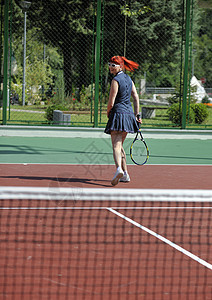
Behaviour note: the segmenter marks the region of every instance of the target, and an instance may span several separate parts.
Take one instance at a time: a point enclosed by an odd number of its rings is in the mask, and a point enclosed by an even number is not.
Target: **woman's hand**
[[[142,120],[140,114],[137,114],[136,117],[136,121],[140,123],[142,123]]]

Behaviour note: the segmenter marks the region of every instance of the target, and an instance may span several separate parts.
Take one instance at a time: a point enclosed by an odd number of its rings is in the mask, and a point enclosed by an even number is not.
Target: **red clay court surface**
[[[163,300],[194,299],[203,300],[212,298],[212,271],[191,258],[123,219],[103,207],[111,207],[111,203],[95,201],[95,206],[99,209],[91,209],[94,203],[80,201],[60,203],[64,207],[75,207],[75,209],[58,210],[53,208],[58,205],[56,201],[16,200],[12,202],[5,200],[3,205],[6,209],[1,211],[1,258],[1,291],[0,299],[19,300],[40,300],[44,299],[55,300],[66,299],[107,300],[128,299]],[[150,165],[139,167],[130,165],[128,169],[131,177],[131,183],[119,183],[116,187],[112,187],[110,182],[115,170],[112,165],[87,165],[1,164],[0,186],[7,186],[74,188],[145,189],[188,189],[211,190],[212,166]],[[120,213],[170,240],[208,262],[212,265],[212,236],[210,232],[212,227],[212,209],[198,208],[194,210],[187,209],[154,209],[148,208],[144,210],[136,209],[115,209]],[[138,205],[133,202],[121,204],[125,207]],[[10,208],[21,206],[29,208],[20,210]],[[44,210],[31,209],[43,206]],[[120,204],[113,202],[113,207]],[[9,220],[11,227],[6,227]],[[160,207],[161,203],[153,204]],[[173,202],[172,206],[180,205]],[[212,206],[209,202],[205,206]],[[147,202],[145,206],[151,205]],[[199,204],[188,204],[192,206]]]
[[[0,164],[0,186],[28,186],[47,187],[51,186],[60,187],[104,188],[109,187],[113,188],[110,183],[115,170],[114,166],[110,165],[68,165],[34,164]],[[120,183],[114,188],[125,188],[130,189],[132,188],[147,189],[212,189],[212,166],[190,165],[147,165],[141,166],[129,165],[128,170],[132,181],[128,183]]]

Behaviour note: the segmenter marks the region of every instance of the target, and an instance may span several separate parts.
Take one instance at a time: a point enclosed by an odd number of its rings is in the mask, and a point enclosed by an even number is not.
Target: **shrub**
[[[196,103],[191,105],[191,109],[194,111],[195,115],[195,123],[200,124],[207,118],[209,113],[208,114],[208,110],[206,106],[202,103],[198,103],[198,104]]]
[[[191,104],[190,107],[190,109],[187,108],[186,118],[188,118],[188,113],[189,115],[189,123],[194,123],[201,124],[208,116],[208,111],[206,106],[202,103]],[[169,117],[169,118],[174,124],[178,124],[179,125],[181,123],[182,107],[180,112],[179,110],[179,105],[178,103],[174,103],[168,110],[167,113]]]
[[[57,104],[48,106],[48,109],[47,107],[45,117],[48,121],[52,122],[50,121],[53,121],[53,111],[55,110],[59,110],[64,111],[68,108],[65,106],[60,104],[56,105]]]
[[[168,97],[166,99],[169,103],[171,105],[175,103],[179,103],[179,95],[175,94],[175,95]]]
[[[210,103],[210,100],[208,96],[206,96],[202,99],[202,103]]]
[[[174,104],[170,106],[167,112],[169,118],[173,123],[178,125],[181,124],[182,109],[182,107],[180,111],[179,109],[179,103],[174,103]],[[193,123],[195,120],[195,115],[193,110],[191,109],[189,113],[189,123]],[[188,117],[188,111],[187,109],[186,117]]]

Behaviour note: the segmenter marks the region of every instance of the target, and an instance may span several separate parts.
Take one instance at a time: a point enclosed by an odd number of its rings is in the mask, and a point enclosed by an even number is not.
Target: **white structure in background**
[[[197,99],[196,103],[201,103],[203,98],[206,96],[207,98],[208,96],[203,86],[202,85],[201,81],[197,80],[197,79],[194,75],[191,80],[190,85],[192,88],[196,88],[196,91],[193,92],[194,97]],[[211,103],[212,101],[212,99],[210,98],[209,99]]]

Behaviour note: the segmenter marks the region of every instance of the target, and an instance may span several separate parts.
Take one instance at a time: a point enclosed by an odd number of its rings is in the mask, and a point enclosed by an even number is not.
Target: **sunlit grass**
[[[13,124],[18,125],[28,124],[35,125],[54,125],[52,121],[50,124],[46,118],[45,113],[46,107],[26,106],[11,106],[11,109],[7,111],[7,125]],[[167,112],[167,108],[162,109],[158,109],[155,106],[156,112],[156,117],[148,119],[143,119],[142,127],[159,128],[178,128],[180,127],[170,121]],[[71,111],[71,121],[70,126],[89,126],[93,127],[94,119],[94,114],[89,111]],[[187,124],[187,128],[212,128],[212,107],[208,107],[209,117],[201,124]],[[98,116],[98,125],[103,128],[107,122],[106,108],[104,107],[101,112]],[[2,118],[2,109],[0,115]]]

